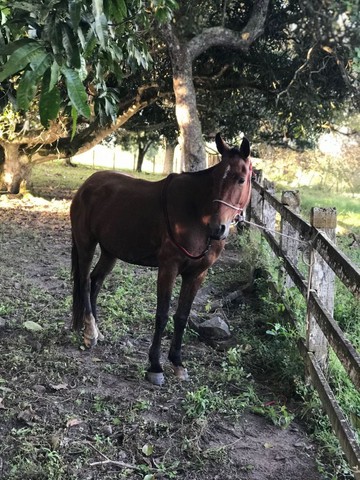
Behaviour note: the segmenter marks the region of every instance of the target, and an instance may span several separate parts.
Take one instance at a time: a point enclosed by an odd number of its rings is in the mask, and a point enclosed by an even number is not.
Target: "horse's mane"
[[[201,170],[197,171],[192,171],[188,172],[182,171],[181,174],[188,175],[200,176],[205,175],[209,173],[214,170],[214,168],[219,164],[216,164],[206,169]]]

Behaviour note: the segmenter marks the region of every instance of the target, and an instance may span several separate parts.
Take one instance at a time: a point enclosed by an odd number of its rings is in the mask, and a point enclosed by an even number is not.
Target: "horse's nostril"
[[[215,226],[210,229],[210,237],[217,240],[220,240],[226,237],[227,236],[228,228],[226,224],[222,224]]]

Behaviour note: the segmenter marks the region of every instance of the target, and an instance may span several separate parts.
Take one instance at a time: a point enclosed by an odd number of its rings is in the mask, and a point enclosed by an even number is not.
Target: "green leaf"
[[[39,106],[40,118],[42,125],[47,128],[50,120],[54,120],[57,116],[60,108],[60,93],[58,89],[51,87],[51,80],[52,72],[50,68],[45,72],[43,79],[41,93],[39,102]]]
[[[72,104],[79,114],[83,115],[84,117],[89,118],[90,116],[90,110],[89,106],[87,102],[87,95],[84,86],[81,81],[78,73],[74,70],[66,67],[62,67],[61,71],[65,77],[66,81],[68,95]]]
[[[147,456],[151,456],[153,453],[154,448],[152,444],[148,444],[147,442],[142,448],[142,452]]]
[[[34,58],[30,65],[31,69],[26,72],[21,78],[17,92],[17,102],[19,109],[26,110],[28,109],[30,103],[34,97],[36,93],[37,89],[37,85],[40,79],[48,68],[50,64],[51,60],[51,55],[43,51]]]
[[[116,6],[118,10],[121,14],[123,18],[126,17],[127,13],[127,8],[126,4],[124,0],[115,0]]]
[[[86,38],[86,45],[84,48],[84,54],[83,52],[84,58],[89,58],[92,54],[95,48],[97,43],[96,41],[96,37],[92,29],[87,33]]]
[[[118,23],[122,22],[126,16],[127,14],[127,8],[126,4],[124,0],[104,0],[104,9],[105,13],[108,17],[113,19]]]
[[[105,49],[108,42],[108,26],[107,19],[105,15],[106,14],[103,14],[95,18],[95,28],[96,34],[100,42],[101,46]]]
[[[32,39],[28,38],[23,38],[10,43],[1,46],[1,55],[10,55],[16,50],[20,47],[25,45],[38,43]]]
[[[42,46],[37,42],[32,42],[21,46],[14,51],[11,55],[7,63],[5,64],[3,69],[0,73],[0,82],[20,71],[24,69],[35,58],[41,54],[45,52]]]
[[[20,10],[23,10],[27,12],[36,12],[36,5],[34,5],[34,3],[22,1],[16,1],[16,8]]]
[[[69,3],[69,11],[72,25],[74,30],[78,28],[80,22],[81,16],[81,2],[77,0],[70,0]]]
[[[58,89],[55,88],[47,92],[41,92],[39,104],[40,118],[42,125],[47,128],[50,120],[55,120],[58,114],[60,107],[60,93]]]
[[[62,32],[62,36],[63,44],[67,57],[68,65],[73,67],[79,69],[81,65],[80,62],[80,55],[75,36],[73,32],[70,27],[66,24],[61,24]]]
[[[54,61],[51,67],[51,73],[48,90],[51,91],[57,83],[59,78],[60,72],[60,68],[57,62],[55,61]]]
[[[40,77],[42,76],[49,67],[51,63],[52,57],[49,53],[43,51],[39,53],[41,54],[35,56],[32,60],[30,64],[30,66],[35,76]]]
[[[23,327],[28,330],[34,332],[38,332],[43,330],[43,327],[37,323],[32,321],[27,321],[23,323]]]
[[[108,26],[107,19],[104,13],[103,4],[103,0],[93,0],[93,12],[95,20],[94,25],[96,34],[100,42],[101,46],[105,49],[108,42]]]
[[[33,78],[32,72],[27,71],[21,78],[17,92],[17,105],[20,110],[27,110],[31,101],[35,95],[37,90],[37,86]]]

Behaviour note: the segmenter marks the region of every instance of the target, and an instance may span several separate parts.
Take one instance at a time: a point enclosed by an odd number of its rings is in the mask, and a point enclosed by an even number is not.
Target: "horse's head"
[[[236,216],[242,215],[243,211],[249,202],[251,193],[251,182],[252,170],[250,156],[250,145],[247,139],[243,138],[240,148],[228,146],[218,133],[215,138],[218,151],[222,157],[221,161],[214,169],[213,212],[209,221],[210,237],[217,240],[221,240],[226,238],[229,232],[230,226]]]

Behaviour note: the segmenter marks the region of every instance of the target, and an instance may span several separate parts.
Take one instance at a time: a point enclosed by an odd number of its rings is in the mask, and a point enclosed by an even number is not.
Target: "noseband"
[[[222,200],[218,199],[214,199],[213,202],[217,202],[225,205],[233,209],[238,212],[238,214],[234,216],[234,218],[232,222],[231,223],[235,225],[236,225],[239,223],[244,221],[243,212],[244,209],[241,207],[236,206]]]
[[[219,199],[214,199],[213,202],[215,202],[223,204],[232,209],[238,212],[238,215],[235,216],[235,218],[237,217],[240,219],[235,222],[237,223],[243,219],[243,213],[245,206],[243,207],[234,205],[227,202],[223,200]],[[248,183],[251,184],[252,169],[252,165],[250,162],[249,174],[249,178]]]
[[[184,254],[189,258],[193,260],[197,260],[202,258],[206,255],[209,250],[211,246],[211,240],[209,236],[207,239],[207,244],[204,250],[198,255],[194,255],[190,253],[190,252],[177,242],[172,231],[169,218],[166,197],[166,195],[169,183],[170,183],[174,175],[170,174],[166,179],[161,193],[161,201],[168,234],[170,239],[175,246]]]
[[[231,204],[219,199],[214,199],[213,202],[216,202],[221,203],[237,211],[241,211],[242,209],[242,208]]]

